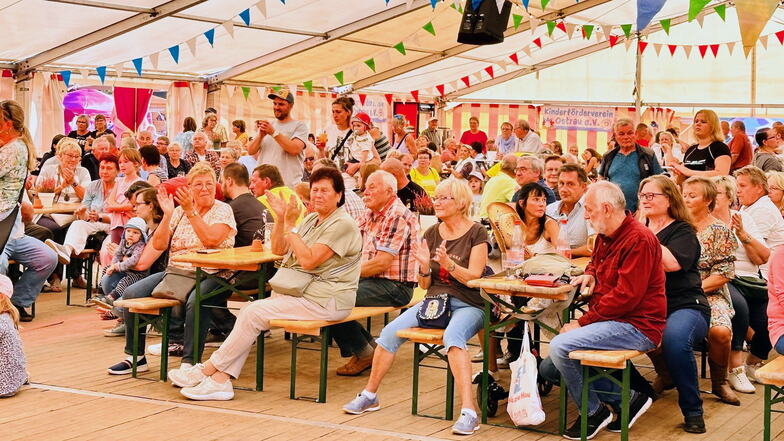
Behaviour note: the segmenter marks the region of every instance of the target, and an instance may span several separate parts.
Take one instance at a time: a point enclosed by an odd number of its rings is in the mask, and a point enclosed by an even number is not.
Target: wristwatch
[[[280,132],[277,130],[275,130],[271,136],[274,138],[278,136],[279,134],[280,136]]]

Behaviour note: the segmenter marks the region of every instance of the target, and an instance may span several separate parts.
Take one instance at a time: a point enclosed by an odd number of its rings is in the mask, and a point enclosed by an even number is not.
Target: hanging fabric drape
[[[13,75],[12,71],[8,70],[0,70],[0,100],[10,100],[14,98],[14,82]]]
[[[118,87],[114,87],[114,96],[115,110],[117,118],[122,124],[132,131],[136,132],[142,124],[147,113],[152,95],[152,89]]]
[[[49,150],[51,141],[55,135],[66,133],[72,129],[67,128],[64,116],[63,98],[66,92],[66,87],[60,75],[46,72],[39,72],[34,74],[31,87],[30,108],[26,117],[28,121],[28,128],[31,132],[38,156]]]
[[[195,119],[199,128],[203,118],[207,95],[204,83],[199,82],[173,81],[170,85],[168,89],[166,104],[167,116],[167,130],[170,137],[175,136],[183,131],[183,122],[186,117],[191,117]]]

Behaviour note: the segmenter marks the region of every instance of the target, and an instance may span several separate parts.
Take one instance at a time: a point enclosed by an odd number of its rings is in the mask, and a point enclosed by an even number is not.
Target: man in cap
[[[264,120],[256,120],[257,136],[247,146],[248,155],[253,155],[260,151],[258,158],[258,164],[275,164],[280,171],[286,186],[291,187],[300,182],[303,174],[303,165],[305,145],[308,134],[306,123],[292,119],[290,113],[294,103],[294,93],[287,88],[281,88],[277,92],[273,92],[268,95],[269,99],[273,100],[273,109],[276,120],[271,122]]]
[[[440,151],[442,144],[442,139],[441,134],[438,129],[438,118],[434,116],[428,120],[428,127],[422,131],[421,135],[425,136],[428,140],[436,145],[437,151]]]

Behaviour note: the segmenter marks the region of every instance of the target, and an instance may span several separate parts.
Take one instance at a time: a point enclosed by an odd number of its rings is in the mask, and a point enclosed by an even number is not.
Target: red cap
[[[373,127],[372,122],[368,114],[363,112],[359,112],[351,118],[351,122],[357,121],[363,124],[368,128],[369,128]]]

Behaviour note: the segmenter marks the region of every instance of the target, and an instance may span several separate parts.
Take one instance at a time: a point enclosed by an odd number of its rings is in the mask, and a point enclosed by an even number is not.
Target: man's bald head
[[[386,171],[394,176],[398,183],[398,189],[405,187],[408,183],[408,179],[406,173],[405,168],[403,164],[400,160],[392,158],[388,158],[381,164],[380,169]]]

